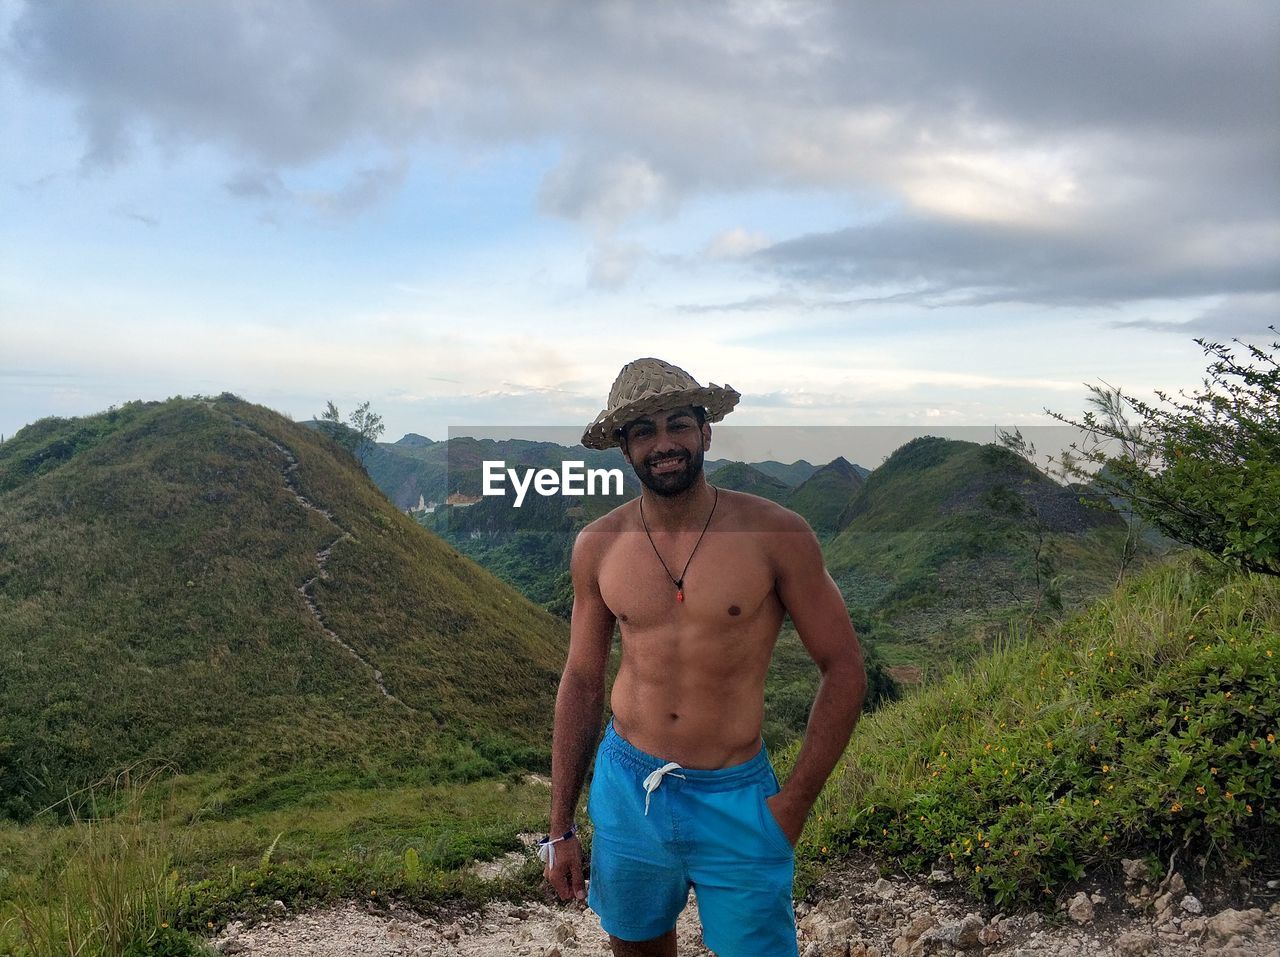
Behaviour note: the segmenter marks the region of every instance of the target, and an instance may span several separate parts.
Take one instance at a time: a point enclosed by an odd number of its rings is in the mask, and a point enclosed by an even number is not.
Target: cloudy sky
[[[1280,312],[1280,6],[1268,3],[704,3],[267,0],[0,3],[0,435],[46,415],[84,415],[130,399],[231,391],[299,418],[368,400],[384,415],[388,438],[479,424],[586,424],[598,411],[620,365],[654,354],[745,394],[733,421],[751,425],[987,425],[1044,422],[1043,408],[1079,413],[1087,382],[1108,381],[1139,395],[1197,385],[1206,363],[1193,337],[1265,341]]]

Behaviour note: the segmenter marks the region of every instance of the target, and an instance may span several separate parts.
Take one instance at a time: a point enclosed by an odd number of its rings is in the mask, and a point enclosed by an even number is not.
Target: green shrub
[[[1158,570],[1045,637],[1012,639],[971,670],[871,716],[858,730],[848,756],[821,799],[805,851],[819,858],[834,848],[863,848],[890,857],[912,871],[940,865],[999,903],[1052,895],[1090,867],[1123,855],[1209,855],[1217,865],[1242,866],[1280,851],[1280,696],[1280,585],[1260,576],[1239,575],[1185,560]]]

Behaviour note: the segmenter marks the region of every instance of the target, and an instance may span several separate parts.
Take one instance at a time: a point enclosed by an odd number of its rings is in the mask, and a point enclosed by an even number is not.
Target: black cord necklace
[[[712,509],[701,533],[682,571],[679,579],[672,576],[653,540],[643,514],[643,497],[641,495],[639,509],[643,527],[654,551],[665,572],[677,589],[676,599],[679,603],[684,601],[683,583],[685,574],[700,543],[714,515],[718,502],[718,487],[712,486],[715,493]]]

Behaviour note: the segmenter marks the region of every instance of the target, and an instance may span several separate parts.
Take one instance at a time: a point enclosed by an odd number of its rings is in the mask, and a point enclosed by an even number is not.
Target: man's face
[[[644,486],[656,494],[666,497],[678,495],[690,488],[702,472],[704,453],[710,442],[710,426],[699,424],[690,406],[641,417],[626,424],[620,443],[624,454]]]

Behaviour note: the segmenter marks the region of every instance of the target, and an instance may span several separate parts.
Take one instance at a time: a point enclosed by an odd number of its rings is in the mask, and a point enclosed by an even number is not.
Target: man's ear
[[[624,433],[618,437],[619,446],[626,461],[629,465],[633,465],[629,452],[627,439]]]
[[[702,429],[703,445],[704,451],[710,449],[712,432],[710,423],[704,422],[701,427]]]

